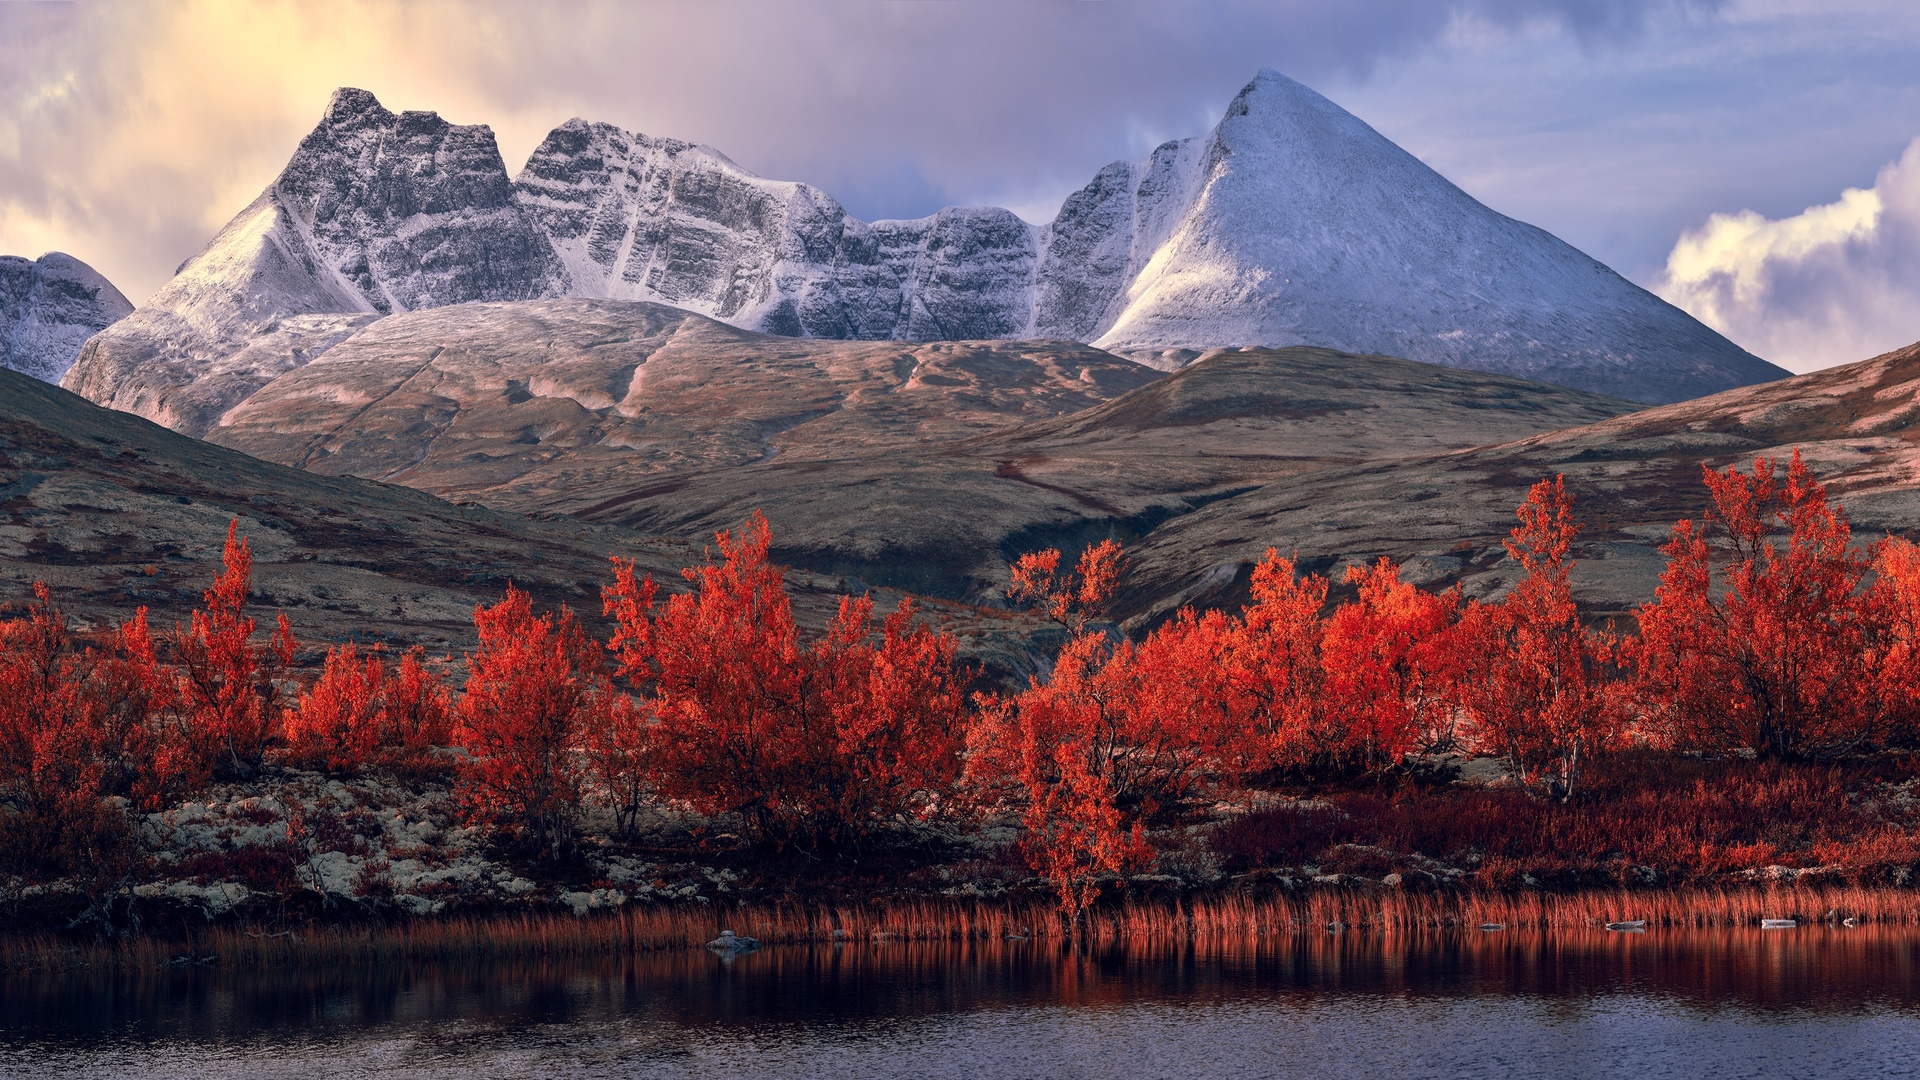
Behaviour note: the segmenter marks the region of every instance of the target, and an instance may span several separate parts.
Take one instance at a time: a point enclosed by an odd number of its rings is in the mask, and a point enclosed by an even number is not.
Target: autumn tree
[[[1400,579],[1397,566],[1384,557],[1371,567],[1349,566],[1345,581],[1357,587],[1356,599],[1340,605],[1327,620],[1321,645],[1325,673],[1322,691],[1326,696],[1320,729],[1308,732],[1316,753],[1329,761],[1365,768],[1394,767],[1413,749],[1435,749],[1450,740],[1450,692],[1455,650],[1452,631],[1459,609],[1458,592],[1430,593]]]
[[[1572,798],[1583,763],[1614,738],[1619,714],[1606,676],[1615,644],[1610,636],[1592,633],[1580,621],[1571,589],[1571,546],[1579,531],[1563,476],[1537,482],[1516,514],[1519,520],[1504,543],[1509,557],[1522,568],[1522,579],[1498,602],[1472,604],[1462,621],[1459,646],[1463,667],[1457,683],[1459,700],[1470,719],[1474,747],[1504,757],[1524,782],[1543,780],[1564,801]]]
[[[386,674],[378,651],[362,653],[351,643],[328,649],[321,675],[311,688],[301,694],[282,722],[290,760],[300,764],[322,766],[333,771],[351,771],[367,763],[376,741]]]
[[[185,736],[202,773],[241,779],[253,777],[260,767],[276,717],[280,675],[291,662],[297,644],[284,614],[278,616],[276,629],[263,648],[255,645],[256,620],[244,614],[251,575],[250,543],[237,534],[238,519],[231,521],[224,551],[222,573],[204,594],[204,608],[192,614],[189,627],[176,627],[169,639],[179,687],[173,699]]]
[[[586,733],[599,723],[609,707],[600,647],[585,634],[574,615],[564,607],[556,614],[534,615],[529,595],[510,585],[499,603],[475,608],[474,619],[481,643],[468,658],[466,688],[458,710],[458,738],[468,756],[458,772],[460,798],[472,818],[518,831],[527,847],[555,860],[570,850],[583,793],[582,744]]]
[[[1679,521],[1662,551],[1670,559],[1652,602],[1639,609],[1640,640],[1632,651],[1638,667],[1638,697],[1651,724],[1681,745],[1715,749],[1745,748],[1774,759],[1826,755],[1864,746],[1885,733],[1876,686],[1858,664],[1870,645],[1870,609],[1858,596],[1870,560],[1852,544],[1848,521],[1807,469],[1796,449],[1783,475],[1772,458],[1758,458],[1750,471],[1702,469],[1712,505],[1704,522]]]
[[[1326,733],[1333,728],[1324,654],[1327,627],[1324,612],[1330,582],[1323,576],[1299,573],[1294,561],[1269,548],[1250,576],[1251,602],[1246,606],[1233,635],[1233,645],[1221,658],[1222,677],[1245,695],[1244,718],[1232,757],[1235,774],[1245,779],[1274,771],[1308,768],[1327,759],[1333,747]]]
[[[351,643],[329,648],[321,675],[285,714],[282,727],[290,762],[349,772],[370,764],[387,765],[406,775],[432,771],[434,748],[450,744],[452,707],[448,692],[437,677],[423,667],[421,648],[406,651],[396,668],[389,667],[383,648],[364,651]]]
[[[136,772],[140,763],[165,763],[165,753],[154,741],[150,715],[164,690],[155,674],[143,610],[130,622],[90,642],[76,641],[45,584],[38,584],[25,617],[0,622],[0,870],[20,880],[67,876],[78,878],[96,898],[123,885],[137,854],[131,818],[112,796],[145,797],[152,782]]]
[[[649,772],[656,792],[705,813],[734,815],[756,841],[856,851],[863,839],[892,819],[925,815],[958,771],[957,747],[965,706],[951,636],[915,624],[910,604],[890,615],[875,636],[869,599],[846,597],[822,639],[809,645],[800,640],[781,570],[767,561],[771,531],[757,513],[742,531],[717,534],[720,561],[683,571],[693,591],[662,597],[653,579],[637,575],[631,563],[615,559],[615,583],[605,591],[606,611],[619,625],[610,647],[655,722],[647,729]]]
[[[1888,743],[1909,747],[1920,744],[1920,546],[1903,537],[1892,537],[1875,546],[1872,556],[1872,583],[1862,598],[1870,631],[1868,649],[1857,660],[1873,698],[1864,704],[1880,715],[1882,732]]]
[[[376,720],[375,759],[402,774],[415,776],[445,772],[447,759],[438,756],[439,749],[454,744],[454,708],[450,693],[440,676],[425,665],[425,650],[417,646],[403,653],[394,671],[383,680],[381,709]]]
[[[1030,606],[1076,633],[1084,631],[1088,622],[1102,614],[1113,595],[1125,566],[1123,550],[1117,541],[1110,538],[1084,550],[1071,571],[1061,570],[1061,554],[1056,548],[1023,554],[1009,567],[1010,581],[1007,596],[1014,604]]]
[[[1152,854],[1144,840],[1142,810],[1150,814],[1159,804],[1156,794],[1133,782],[1145,778],[1134,757],[1138,702],[1129,695],[1132,651],[1089,626],[1104,610],[1124,566],[1119,544],[1109,540],[1084,551],[1073,571],[1062,573],[1057,549],[1022,555],[1010,568],[1009,599],[1035,607],[1073,632],[1044,680],[1037,675],[1020,695],[985,709],[969,734],[968,777],[978,788],[1010,794],[1023,808],[1023,851],[1030,866],[1053,883],[1065,916],[1072,924],[1099,893],[1101,874],[1119,873],[1147,862]]]

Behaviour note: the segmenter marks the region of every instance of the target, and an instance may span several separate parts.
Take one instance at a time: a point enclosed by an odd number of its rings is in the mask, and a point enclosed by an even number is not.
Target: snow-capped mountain
[[[1080,340],[1142,358],[1218,346],[1311,344],[1493,371],[1649,402],[1677,400],[1785,375],[1546,232],[1494,213],[1329,100],[1276,72],[1264,71],[1237,96],[1213,133],[1163,145],[1143,161],[1108,165],[1043,227],[996,208],[949,208],[922,220],[861,222],[816,187],[756,177],[711,148],[573,119],[552,132],[511,181],[486,126],[452,126],[431,113],[391,114],[364,91],[340,90],[280,177],[141,310],[92,342],[64,384],[95,399],[197,434],[268,379],[305,362],[366,322],[389,313],[470,301],[572,296],[665,302],[756,331],[804,337],[917,341],[1030,337]]]
[[[61,252],[50,252],[33,261],[17,256],[0,256],[0,365],[48,382],[57,382],[73,364],[87,338],[131,313],[133,306],[107,279],[85,263]]]
[[[222,412],[283,371],[299,366],[364,324],[388,313],[480,300],[507,300],[564,294],[565,276],[549,242],[520,209],[490,128],[452,125],[430,112],[393,114],[363,90],[336,91],[319,125],[303,140],[279,177],[112,334],[92,342],[61,384],[99,403],[133,412],[190,434],[200,435]]]
[[[1133,220],[1126,269],[1089,289],[1087,315],[1104,294],[1092,344],[1119,351],[1206,342],[1270,345],[1311,344],[1497,372],[1648,402],[1683,399],[1786,375],[1550,234],[1492,211],[1337,105],[1287,77],[1267,70],[1241,91],[1211,135],[1168,146],[1132,170],[1131,183],[1083,190],[1087,232],[1109,247],[1116,267],[1129,206]],[[1081,226],[1072,199],[1050,231],[1055,244]],[[1104,228],[1093,222],[1103,208],[1116,223]]]

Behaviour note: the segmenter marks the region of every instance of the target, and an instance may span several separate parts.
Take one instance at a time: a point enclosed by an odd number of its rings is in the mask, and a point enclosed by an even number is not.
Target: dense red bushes
[[[1772,461],[1706,474],[1713,507],[1705,521],[1675,526],[1658,595],[1639,612],[1640,634],[1623,638],[1582,624],[1569,586],[1576,518],[1563,480],[1535,484],[1506,543],[1517,577],[1503,596],[1477,600],[1416,587],[1389,560],[1345,571],[1346,600],[1330,602],[1331,583],[1271,551],[1252,572],[1249,603],[1238,613],[1183,610],[1136,642],[1100,618],[1127,568],[1117,543],[1092,546],[1067,570],[1057,550],[1024,555],[1011,569],[1009,597],[1062,624],[1069,638],[1049,668],[1017,693],[968,697],[953,638],[918,621],[909,602],[877,622],[871,599],[850,596],[818,639],[802,640],[762,518],[718,539],[718,561],[684,571],[690,589],[670,595],[617,559],[602,604],[616,631],[603,646],[567,610],[541,615],[519,589],[474,613],[480,638],[457,701],[419,654],[335,646],[308,686],[289,677],[295,642],[284,616],[266,636],[246,612],[249,546],[230,528],[222,573],[189,623],[153,640],[142,613],[117,630],[75,641],[44,591],[23,617],[0,624],[0,838],[17,875],[126,864],[129,830],[119,803],[149,807],[220,777],[245,778],[275,759],[342,773],[375,766],[414,775],[451,770],[468,814],[546,858],[566,853],[586,805],[600,803],[629,835],[650,800],[722,818],[755,844],[857,852],[882,830],[964,809],[1021,816],[1024,854],[1074,912],[1090,900],[1104,876],[1147,867],[1168,827],[1193,821],[1198,808],[1252,787],[1342,792],[1321,808],[1250,815],[1220,831],[1215,845],[1231,865],[1279,859],[1357,866],[1413,854],[1481,859],[1483,869],[1540,867],[1551,851],[1577,863],[1651,865],[1669,877],[1714,873],[1775,858],[1825,858],[1851,842],[1899,859],[1913,852],[1905,830],[1849,806],[1851,779],[1802,764],[1920,741],[1920,548],[1897,538],[1863,550],[1796,455],[1782,473]],[[1450,750],[1503,759],[1515,789],[1434,799],[1408,783],[1410,755]],[[1797,833],[1755,827],[1742,799],[1826,824]],[[1650,753],[1665,768],[1624,783],[1622,768]],[[1673,780],[1705,762],[1715,771],[1682,791]]]
[[[610,747],[645,763],[641,773],[657,793],[707,813],[735,815],[755,839],[810,846],[857,845],[880,823],[934,813],[957,771],[964,701],[951,637],[914,624],[912,606],[904,604],[873,634],[871,600],[848,597],[819,642],[801,642],[779,569],[766,561],[770,532],[758,514],[739,535],[719,535],[722,563],[685,571],[695,590],[660,600],[656,584],[616,559],[614,585],[605,591],[606,612],[618,622],[611,648],[652,724],[631,726],[633,747]]]
[[[535,616],[528,594],[510,586],[501,602],[474,611],[481,647],[467,660],[468,678],[459,709],[458,736],[468,755],[459,772],[461,797],[476,819],[519,832],[533,849],[558,858],[569,846],[587,778],[577,752],[588,732],[602,728],[614,694],[602,673],[600,649],[565,607],[557,615]]]

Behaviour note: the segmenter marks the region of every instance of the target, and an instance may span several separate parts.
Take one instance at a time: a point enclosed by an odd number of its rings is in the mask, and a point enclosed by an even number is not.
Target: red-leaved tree
[[[1765,757],[1787,758],[1828,755],[1867,745],[1887,734],[1875,676],[1859,664],[1872,645],[1871,609],[1858,595],[1870,561],[1852,542],[1848,522],[1794,451],[1783,478],[1773,459],[1759,458],[1750,471],[1702,469],[1713,503],[1704,523],[1678,522],[1662,551],[1670,558],[1653,602],[1639,609],[1640,639],[1631,652],[1638,668],[1639,704],[1654,728],[1681,745],[1711,749],[1747,748]]]
[[[615,559],[615,583],[605,591],[606,612],[619,623],[611,648],[654,721],[646,730],[646,766],[655,792],[705,813],[734,815],[755,841],[855,850],[874,829],[896,820],[933,812],[958,769],[957,748],[965,707],[951,636],[915,624],[910,605],[886,618],[876,641],[869,600],[847,597],[823,638],[811,646],[801,643],[780,569],[767,561],[771,531],[757,514],[739,534],[719,533],[720,562],[683,571],[694,591],[661,598],[652,578],[637,576],[631,563]]]
[[[468,756],[458,771],[460,797],[472,818],[518,832],[526,847],[555,860],[571,849],[583,795],[585,734],[607,713],[611,691],[602,672],[600,647],[587,636],[570,610],[535,616],[527,593],[510,586],[499,603],[474,609],[480,645],[467,659],[468,676],[458,715],[458,737]]]
[[[244,614],[251,575],[250,544],[238,535],[238,519],[230,523],[220,576],[204,594],[205,609],[194,612],[187,628],[176,627],[169,637],[179,687],[172,700],[195,762],[202,774],[244,779],[254,776],[260,767],[276,718],[280,675],[291,662],[297,645],[284,613],[278,617],[275,631],[263,649],[254,644],[256,620]]]
[[[1607,677],[1614,650],[1613,638],[1588,631],[1580,622],[1571,589],[1571,545],[1579,530],[1563,477],[1536,482],[1517,514],[1519,521],[1505,543],[1509,555],[1525,572],[1521,580],[1497,603],[1472,603],[1462,622],[1459,648],[1464,662],[1457,684],[1459,701],[1469,717],[1474,748],[1505,757],[1525,783],[1544,781],[1564,801],[1572,798],[1583,762],[1615,740],[1620,714]]]

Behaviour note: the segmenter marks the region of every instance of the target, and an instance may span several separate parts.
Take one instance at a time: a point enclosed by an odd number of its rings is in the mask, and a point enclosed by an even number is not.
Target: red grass
[[[1850,883],[1895,883],[1920,860],[1920,840],[1904,828],[1914,813],[1870,802],[1877,782],[1910,769],[1904,761],[1845,765],[1695,760],[1663,754],[1627,754],[1597,770],[1584,797],[1568,806],[1509,790],[1422,790],[1406,787],[1389,794],[1335,793],[1318,805],[1257,811],[1225,824],[1214,835],[1215,850],[1229,870],[1317,865],[1324,871],[1381,874],[1384,866],[1418,868],[1422,857],[1478,867],[1475,877],[1486,886],[1511,887],[1531,875],[1538,881],[1588,886],[1612,881],[1652,884],[1640,868],[1650,868],[1662,884],[1704,883],[1731,872],[1777,864],[1798,868],[1826,868]],[[1360,858],[1351,844],[1385,852]]]

